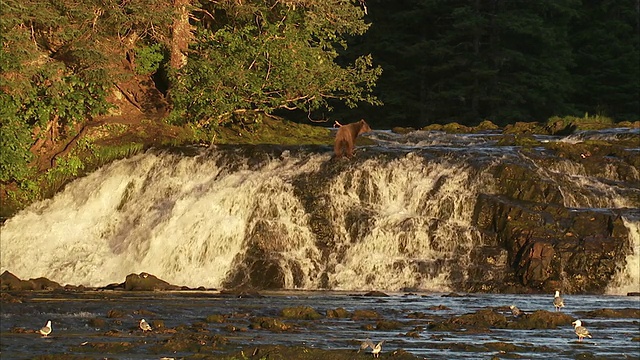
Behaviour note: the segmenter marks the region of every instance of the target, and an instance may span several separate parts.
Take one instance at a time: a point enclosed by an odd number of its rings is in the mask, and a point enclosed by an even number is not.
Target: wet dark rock
[[[120,342],[88,342],[82,345],[75,347],[71,347],[71,351],[75,352],[94,353],[98,353],[102,354],[106,353],[117,354],[121,354],[125,353],[129,351],[136,346],[133,342],[122,341]]]
[[[117,309],[112,309],[107,312],[107,318],[122,318],[128,315],[127,314],[125,311]]]
[[[28,280],[33,284],[33,290],[46,290],[50,291],[55,290],[62,290],[63,288],[60,284],[56,282],[43,277],[39,277],[41,278],[32,279]]]
[[[208,315],[205,321],[208,323],[224,323],[226,320],[226,316],[225,316],[221,314]]]
[[[326,318],[349,318],[352,316],[350,312],[343,308],[339,308],[335,309],[331,309],[327,310]]]
[[[414,319],[425,319],[429,317],[429,315],[423,312],[413,312],[409,314],[408,313],[407,318]]]
[[[169,283],[163,280],[159,279],[156,276],[143,272],[139,274],[131,274],[127,276],[124,285],[124,289],[127,291],[153,291],[174,290],[178,290],[181,288],[178,286],[169,284]]]
[[[367,324],[363,324],[359,327],[363,330],[367,331],[371,331],[375,330],[375,328],[374,324],[368,323]]]
[[[56,282],[47,279],[42,277],[35,279],[31,279],[27,281],[19,279],[18,277],[6,270],[0,275],[0,290],[18,291],[29,290],[58,290],[62,289],[62,286]]]
[[[225,289],[220,292],[221,294],[226,295],[230,295],[234,296],[238,298],[258,298],[263,297],[257,290],[244,287],[238,287],[240,288]]]
[[[105,328],[107,325],[107,321],[101,318],[93,318],[88,320],[88,325],[94,328]]]
[[[354,320],[367,319],[377,319],[382,317],[374,310],[369,310],[357,309],[352,313],[352,317],[350,317]]]
[[[471,277],[466,284],[461,284],[469,291],[495,291],[502,292],[510,288],[524,292],[530,289],[551,293],[560,288],[569,293],[603,293],[618,269],[617,264],[624,263],[629,246],[628,231],[619,213],[609,210],[571,210],[561,204],[562,196],[554,186],[547,186],[541,181],[535,182],[535,176],[517,175],[516,167],[503,167],[501,171],[513,174],[503,176],[502,182],[511,177],[503,190],[507,195],[481,195],[476,206],[474,223],[496,242],[490,245],[507,250],[503,262],[486,263],[486,259],[491,257],[495,248],[488,245],[472,253],[473,263],[479,266],[478,272],[470,272]]]
[[[388,297],[389,295],[383,292],[379,291],[370,291],[366,293],[362,296],[373,297]]]
[[[405,334],[406,337],[416,338],[420,338],[420,333],[417,331],[410,331]]]
[[[153,330],[156,331],[162,331],[165,327],[164,321],[163,320],[155,319],[153,320],[152,320],[150,325],[151,325]]]
[[[376,330],[383,330],[381,331],[388,330],[396,330],[400,329],[404,326],[401,322],[393,320],[381,320],[376,322]]]
[[[407,134],[411,132],[416,130],[416,129],[408,127],[394,127],[390,130],[394,133],[399,134]]]
[[[113,291],[120,290],[124,290],[124,283],[111,283],[113,284],[109,284],[103,287],[99,287],[98,290],[100,291],[109,290]]]
[[[640,292],[630,292],[626,294],[628,295],[626,296],[640,296]]]
[[[0,302],[3,303],[22,303],[22,300],[18,297],[5,292],[0,292]]]
[[[614,309],[608,309],[600,309],[589,311],[578,311],[575,313],[587,318],[631,318],[640,319],[640,309],[636,308]]]
[[[20,334],[35,333],[35,330],[33,329],[27,329],[20,327],[12,327],[9,332],[14,333]]]
[[[203,333],[177,333],[165,340],[160,344],[154,346],[154,350],[159,353],[191,352],[194,353],[203,353],[210,352],[219,348],[227,343],[228,341],[225,337],[218,335],[211,335]]]
[[[429,329],[437,331],[448,331],[465,329],[469,331],[483,331],[490,328],[505,328],[507,323],[507,318],[503,315],[496,312],[490,309],[481,309],[474,313],[454,317],[444,320],[445,321],[434,322],[429,325]]]
[[[265,317],[258,317],[253,319],[252,319],[250,327],[252,329],[264,329],[274,331],[286,331],[290,329],[290,326],[278,319]]]
[[[442,295],[442,297],[461,297],[465,296],[460,294],[453,292],[450,293]]]
[[[302,360],[316,360],[321,359],[342,360],[365,359],[372,359],[371,354],[363,352],[359,354],[357,352],[360,344],[354,345],[354,349],[334,350],[326,350],[301,346],[264,345],[247,347],[239,351],[234,352],[230,354],[230,359],[242,359],[247,358],[254,359],[279,359]],[[384,348],[380,358],[390,358],[396,360],[415,360],[422,359],[402,349],[388,350]]]
[[[64,286],[64,290],[66,291],[77,292],[81,292],[89,290],[84,286],[82,285],[74,285],[68,284]]]
[[[323,317],[314,309],[310,307],[306,306],[300,306],[298,307],[287,307],[282,310],[282,317],[289,319],[317,320]]]
[[[572,316],[561,312],[551,312],[544,310],[538,310],[534,312],[525,314],[519,317],[514,321],[508,323],[506,327],[512,329],[551,329],[556,328],[559,326],[570,326],[571,322],[575,320]]]

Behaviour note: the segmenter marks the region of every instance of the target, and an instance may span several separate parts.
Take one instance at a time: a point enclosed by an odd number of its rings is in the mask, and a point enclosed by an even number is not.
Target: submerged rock
[[[131,274],[127,276],[124,285],[124,289],[128,291],[147,291],[170,290],[180,290],[181,287],[174,285],[172,285],[165,281],[157,278],[156,276],[143,272],[139,274]]]
[[[58,283],[42,277],[28,280],[22,280],[13,274],[8,271],[4,271],[0,277],[0,290],[20,291],[25,290],[59,290],[64,288]]]

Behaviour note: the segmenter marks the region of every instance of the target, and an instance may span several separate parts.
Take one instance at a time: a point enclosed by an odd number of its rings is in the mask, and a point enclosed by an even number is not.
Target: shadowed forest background
[[[0,131],[0,181],[3,186],[3,199],[17,189],[35,192],[45,173],[51,183],[59,174],[75,176],[88,166],[82,152],[96,152],[96,143],[85,135],[97,127],[113,133],[123,124],[137,123],[142,132],[151,133],[153,124],[168,124],[192,129],[194,139],[207,137],[213,129],[237,125],[244,128],[259,125],[265,116],[277,116],[303,123],[330,126],[334,120],[348,123],[365,117],[373,128],[414,127],[455,122],[471,126],[486,120],[502,125],[525,121],[544,121],[554,116],[605,116],[613,121],[640,120],[640,2],[636,0],[449,1],[425,0],[380,1],[336,0],[159,0],[47,0],[0,0]],[[135,150],[128,148],[94,157],[114,158]]]

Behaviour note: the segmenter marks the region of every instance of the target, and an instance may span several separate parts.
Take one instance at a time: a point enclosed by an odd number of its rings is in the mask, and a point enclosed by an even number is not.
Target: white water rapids
[[[290,179],[318,171],[320,164],[329,160],[329,155],[290,156],[286,153],[258,168],[246,164],[220,165],[225,160],[214,154],[191,157],[172,154],[149,153],[116,162],[70,184],[52,199],[36,203],[7,221],[2,228],[0,247],[0,271],[7,270],[24,279],[43,276],[63,284],[98,286],[122,282],[129,273],[149,272],[173,284],[191,286],[220,287],[234,266],[234,259],[247,251],[246,237],[259,221],[279,230],[269,247],[284,257],[283,268],[292,261],[298,264],[305,276],[302,288],[315,289],[319,287],[319,274],[326,272],[332,289],[398,289],[406,287],[447,290],[446,272],[426,278],[417,273],[417,263],[453,257],[453,251],[469,251],[480,237],[470,225],[477,187],[485,185],[463,165],[427,163],[420,157],[408,156],[385,164],[370,160],[352,172],[344,173],[330,187],[327,205],[333,216],[336,233],[335,241],[344,252],[340,259],[333,256],[323,263],[308,222],[308,215],[293,191]],[[377,214],[362,237],[353,243],[345,226],[345,214],[353,207],[363,207]],[[286,275],[286,288],[293,288],[293,274]],[[359,199],[358,192],[370,195]],[[405,266],[397,267],[404,260]]]
[[[494,184],[493,176],[458,159],[455,152],[436,160],[409,152],[394,157],[372,156],[354,166],[349,163],[328,183],[315,188],[300,189],[299,180],[317,176],[331,159],[329,152],[275,152],[261,160],[228,152],[201,149],[195,156],[153,151],[113,163],[69,184],[53,198],[33,204],[5,222],[0,230],[0,272],[9,271],[22,279],[45,277],[59,283],[94,287],[123,282],[128,274],[148,272],[172,284],[223,288],[258,241],[279,263],[285,289],[386,290],[418,289],[450,292],[453,277],[464,280],[473,249],[484,244],[483,234],[471,224],[478,194],[492,194]],[[567,207],[584,208],[615,208],[629,206],[611,187],[584,175],[581,168],[568,162],[560,168],[540,169],[546,179],[558,183]],[[606,291],[612,295],[640,291],[640,240],[638,219],[625,218],[632,250]],[[316,227],[299,191],[315,194],[331,224],[330,253],[319,247]],[[494,157],[501,158],[500,149],[490,149]],[[484,152],[488,150],[479,138],[474,138]],[[563,184],[577,184],[577,191]]]

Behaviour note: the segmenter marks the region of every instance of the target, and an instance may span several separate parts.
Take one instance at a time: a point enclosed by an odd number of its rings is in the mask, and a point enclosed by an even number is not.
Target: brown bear
[[[347,157],[353,157],[354,144],[357,136],[361,134],[372,130],[363,118],[358,122],[342,125],[339,128],[336,135],[334,147],[335,156],[338,158],[342,157],[346,153]]]

